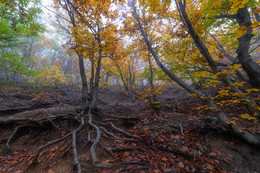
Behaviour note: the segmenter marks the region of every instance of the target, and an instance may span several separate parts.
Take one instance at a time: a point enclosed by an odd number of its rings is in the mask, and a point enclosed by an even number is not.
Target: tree
[[[26,63],[28,57],[21,55],[14,50],[19,46],[26,44],[26,40],[23,38],[37,37],[39,33],[43,31],[43,28],[36,20],[39,15],[41,11],[38,5],[38,1],[22,0],[16,0],[12,1],[0,0],[0,23],[1,27],[0,32],[0,52],[1,58],[0,63],[0,67],[6,71],[10,71],[16,73],[23,73],[29,75],[35,74],[35,72],[27,68],[26,64],[24,64],[24,60]]]
[[[211,96],[205,94],[188,85],[184,82],[167,68],[162,64],[157,54],[152,47],[150,42],[141,24],[135,5],[135,1],[133,0],[132,3],[132,7],[140,30],[143,36],[149,50],[152,54],[158,66],[173,80],[185,89],[191,93],[196,93],[211,109],[212,107],[212,111],[216,116],[222,124],[228,124],[226,123],[231,121],[230,120],[219,108],[214,102]],[[235,133],[249,143],[255,145],[260,145],[260,142],[258,138],[252,134],[245,132],[241,132],[242,128],[238,126],[235,124],[231,124],[231,126],[230,126]],[[197,46],[201,46],[199,48],[204,57],[206,58],[213,71],[219,72],[218,71],[217,67],[214,62],[211,58],[207,51],[203,51],[204,46],[201,44],[203,44],[200,40],[196,40],[199,42],[195,42]],[[191,30],[191,34],[194,40],[199,38],[198,37],[195,32]],[[180,0],[178,5],[182,5],[181,6],[179,10],[184,10],[184,5]],[[186,18],[185,14],[181,13],[182,17],[185,17],[185,18],[182,20],[187,21],[188,18]],[[189,22],[187,25],[191,25]],[[193,26],[189,26],[187,27],[191,27]]]
[[[67,11],[70,18],[70,27],[72,39],[71,42],[71,49],[75,51],[79,57],[80,69],[81,69],[82,89],[82,95],[84,100],[87,99],[88,101],[86,106],[93,110],[96,110],[97,106],[98,93],[99,87],[102,58],[107,55],[111,47],[115,46],[115,42],[117,39],[117,35],[115,34],[116,28],[113,24],[115,17],[116,13],[111,10],[110,7],[113,1],[88,1],[90,2],[82,1],[75,1],[65,0],[63,1],[57,0],[59,6],[60,6]],[[91,61],[91,76],[88,88],[87,80],[85,74],[83,59],[84,57],[87,58]],[[101,16],[103,16],[107,19],[101,20]]]

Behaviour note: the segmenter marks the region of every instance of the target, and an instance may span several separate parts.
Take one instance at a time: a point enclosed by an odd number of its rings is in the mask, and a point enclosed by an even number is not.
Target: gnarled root
[[[73,165],[75,165],[77,167],[78,173],[82,173],[82,169],[80,164],[78,160],[78,157],[76,143],[76,131],[73,131],[72,136],[72,143],[73,155],[74,161]]]
[[[44,149],[50,146],[60,142],[67,139],[68,138],[74,133],[78,133],[81,130],[85,123],[84,122],[84,117],[81,118],[81,123],[79,127],[75,130],[67,134],[61,138],[54,140],[46,144],[37,150],[37,151],[34,158],[31,163],[28,167],[27,170],[32,166],[37,163],[37,162],[39,155],[43,149]]]
[[[101,137],[100,132],[100,131],[99,127],[95,125],[92,123],[92,119],[90,118],[88,122],[92,127],[96,129],[97,133],[97,135],[95,141],[92,145],[90,150],[93,164],[94,166],[97,165],[98,161],[97,159],[95,150],[97,145],[99,142]]]

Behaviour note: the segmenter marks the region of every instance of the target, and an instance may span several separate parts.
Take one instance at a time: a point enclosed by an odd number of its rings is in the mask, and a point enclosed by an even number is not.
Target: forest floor
[[[90,148],[95,140],[96,132],[94,128],[86,127],[77,134],[78,159],[82,167],[82,172],[101,172],[105,173],[116,172],[155,172],[159,173],[168,172],[227,172],[256,173],[260,172],[260,149],[248,145],[236,137],[220,124],[214,121],[202,121],[203,117],[208,117],[211,112],[199,113],[193,109],[201,103],[197,100],[192,98],[182,89],[168,89],[157,97],[161,105],[159,109],[152,109],[147,102],[139,100],[131,102],[129,98],[116,88],[99,92],[99,112],[95,116],[93,123],[98,124],[105,129],[110,129],[109,134],[101,130],[102,137],[96,149],[97,158],[102,165],[108,165],[101,168],[93,167]],[[37,88],[32,88],[26,84],[17,86],[13,83],[0,83],[0,173],[12,172],[17,173],[23,172],[30,164],[37,150],[42,146],[49,142],[62,137],[78,127],[79,123],[72,118],[80,112],[80,90],[67,87],[61,89]],[[73,165],[72,138],[67,139],[44,149],[39,155],[38,163],[25,171],[29,173],[72,173],[78,171]],[[122,129],[124,133],[105,125],[111,121],[116,127]],[[37,120],[39,125],[31,124]],[[10,150],[6,147],[8,142]]]

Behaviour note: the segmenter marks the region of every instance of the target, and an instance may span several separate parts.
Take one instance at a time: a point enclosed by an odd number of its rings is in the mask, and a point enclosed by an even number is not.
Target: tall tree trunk
[[[82,86],[82,100],[84,104],[87,104],[88,102],[88,85],[85,72],[84,62],[82,54],[78,54],[79,62],[80,74]]]
[[[119,65],[116,61],[115,59],[114,61],[116,66],[120,74],[121,79],[127,93],[128,91],[129,93],[129,89],[124,77],[121,69]]]
[[[191,93],[197,93],[198,96],[203,97],[203,101],[209,106],[213,108],[214,108],[213,111],[218,120],[225,125],[227,125],[227,124],[230,120],[218,107],[214,102],[211,97],[210,97],[199,91],[188,85],[179,78],[162,64],[157,55],[152,47],[150,42],[144,30],[143,29],[138,16],[135,6],[135,0],[132,0],[132,5],[136,20],[137,20],[138,24],[138,26],[142,34],[150,52],[151,52],[158,66],[173,80],[181,86],[186,90]],[[233,131],[243,139],[250,144],[260,146],[260,141],[257,137],[250,133],[242,132],[242,128],[241,128],[234,124],[232,124],[231,127]]]
[[[94,81],[95,76],[94,78],[95,73],[95,69],[94,60],[92,57],[91,62],[91,70],[90,85],[90,94],[91,94],[93,93]],[[91,97],[93,96],[89,96]]]
[[[135,97],[133,89],[133,85],[132,72],[130,62],[128,62],[129,77],[129,88],[131,100],[133,103],[135,101]]]
[[[108,79],[109,81],[110,73],[108,72],[106,73],[105,82],[105,88],[109,87],[108,86]]]
[[[86,79],[84,63],[83,56],[80,52],[76,51],[77,56],[78,55],[79,62],[80,74],[82,86],[82,99],[84,106],[85,107],[88,103],[88,88],[87,79]],[[76,28],[77,27],[75,19],[74,9],[68,4],[70,4],[69,0],[65,0],[65,5],[62,4],[61,1],[58,1],[61,7],[66,10],[70,18],[70,23],[71,21],[72,26]],[[79,45],[76,44],[75,49],[76,50],[76,49]],[[77,35],[76,36],[77,38]]]
[[[100,29],[98,24],[97,22],[98,28],[97,40],[99,45],[98,58],[97,65],[96,69],[95,76],[93,91],[91,94],[92,96],[91,105],[91,109],[94,111],[98,110],[97,109],[97,104],[99,88],[100,74],[102,58],[102,47],[101,42]]]
[[[250,42],[253,35],[252,34],[252,28],[248,28],[252,25],[249,12],[248,11],[247,6],[245,6],[245,7],[238,10],[237,13],[236,19],[239,24],[239,26],[246,26],[247,30],[247,32],[239,38],[238,39],[239,43],[238,47],[236,51],[237,53],[237,57],[239,61],[242,65],[242,67],[247,74],[247,75],[249,78],[249,82],[254,86],[260,88],[260,65],[253,61],[253,60],[249,52]]]
[[[149,78],[149,83],[151,90],[151,96],[150,101],[152,105],[157,102],[157,99],[155,95],[154,96],[154,91],[155,87],[154,89],[153,78],[153,73],[151,59],[150,55],[150,51],[148,49],[148,56],[149,70],[150,73]]]
[[[216,41],[218,45],[217,48],[218,49],[233,63],[236,63],[236,58],[231,55],[228,53],[227,52],[222,45],[216,38],[215,36],[210,34],[212,38]],[[242,80],[243,81],[248,81],[248,80],[239,70],[235,70],[237,71],[235,72],[238,78]]]

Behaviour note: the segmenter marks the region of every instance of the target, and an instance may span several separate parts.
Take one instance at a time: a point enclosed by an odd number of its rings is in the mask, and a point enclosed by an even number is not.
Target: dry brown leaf
[[[212,165],[208,164],[207,169],[211,170],[215,169],[214,168]]]
[[[53,170],[49,169],[47,173],[55,173]]]
[[[184,168],[184,164],[181,162],[179,162],[178,165],[180,168]]]

